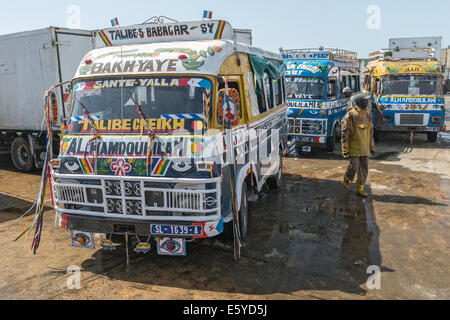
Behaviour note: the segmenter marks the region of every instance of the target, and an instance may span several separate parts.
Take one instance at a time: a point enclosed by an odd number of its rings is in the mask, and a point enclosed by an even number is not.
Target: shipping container
[[[11,153],[11,157],[16,168],[25,171],[42,166],[46,139],[45,134],[46,130],[43,124],[44,108],[44,94],[51,86],[71,79],[84,55],[94,47],[94,32],[82,30],[49,27],[47,28],[5,35],[0,35],[0,146],[3,153]],[[69,85],[63,85],[55,91],[59,107],[58,126],[66,116],[66,108],[65,104],[69,90]]]

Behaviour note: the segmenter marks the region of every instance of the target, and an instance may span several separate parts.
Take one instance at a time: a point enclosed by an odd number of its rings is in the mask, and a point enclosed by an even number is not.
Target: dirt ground
[[[188,244],[186,257],[158,256],[154,250],[142,257],[131,252],[131,272],[127,274],[124,245],[112,253],[96,249],[75,248],[71,246],[68,231],[54,228],[54,212],[49,205],[46,211],[42,241],[36,256],[30,250],[31,240],[12,241],[31,223],[32,216],[26,217],[13,227],[8,227],[30,207],[36,196],[39,184],[40,172],[26,174],[15,171],[7,155],[0,156],[0,245],[2,252],[0,259],[0,299],[450,299],[450,216],[450,133],[442,133],[435,144],[427,143],[424,135],[417,135],[412,146],[407,134],[382,135],[377,147],[377,154],[370,162],[368,199],[363,200],[350,191],[345,190],[340,182],[347,163],[338,154],[316,153],[295,158],[284,158],[284,183],[281,190],[269,193],[256,202],[250,203],[248,240],[243,250],[243,258],[237,263],[233,260],[232,244],[220,238],[196,241]],[[81,289],[67,289],[67,268],[73,265],[81,269]],[[370,289],[367,285],[369,265],[380,267],[380,289]]]

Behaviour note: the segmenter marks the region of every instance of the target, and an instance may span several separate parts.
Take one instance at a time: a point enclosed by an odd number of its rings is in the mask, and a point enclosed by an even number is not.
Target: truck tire
[[[283,155],[281,149],[280,150],[279,155],[280,159],[279,166],[278,170],[276,174],[267,178],[267,184],[270,190],[271,189],[277,189],[281,187],[282,183],[283,160]]]
[[[436,142],[437,138],[437,132],[428,132],[427,135],[427,141],[431,143],[432,143]]]
[[[374,141],[375,142],[379,143],[377,142],[379,142],[379,138],[380,134],[378,130],[374,129],[373,133]]]
[[[238,213],[239,217],[239,227],[242,239],[242,242],[245,242],[247,234],[248,218],[248,201],[247,186],[246,182],[244,182],[242,187],[241,198],[241,202],[240,209]]]
[[[248,216],[248,203],[247,196],[248,198],[247,189],[247,185],[245,181],[242,186],[241,199],[241,204],[240,209],[238,213],[239,219],[239,225],[241,236],[244,243],[247,234]],[[224,224],[224,230],[222,234],[223,238],[227,241],[233,241],[234,237],[233,230],[233,221]]]
[[[329,152],[333,152],[335,148],[336,136],[336,127],[333,127],[333,131],[332,136],[327,138],[326,145],[326,151]]]
[[[11,157],[14,165],[18,170],[28,172],[32,170],[33,166],[33,156],[29,145],[27,141],[22,137],[16,137],[13,141],[11,147]]]

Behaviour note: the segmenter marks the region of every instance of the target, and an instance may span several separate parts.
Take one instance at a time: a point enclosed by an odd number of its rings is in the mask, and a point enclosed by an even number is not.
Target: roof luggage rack
[[[332,59],[342,62],[357,63],[357,52],[352,51],[343,49],[333,48],[320,48],[313,48],[291,49],[287,49],[285,50],[281,48],[280,51],[285,58],[300,58],[300,54],[314,53],[318,53],[322,52],[324,53],[328,52],[332,54]]]
[[[380,61],[385,60],[389,61],[410,60],[436,60],[435,53],[435,48],[397,48],[392,49],[380,49],[369,54],[369,61]]]

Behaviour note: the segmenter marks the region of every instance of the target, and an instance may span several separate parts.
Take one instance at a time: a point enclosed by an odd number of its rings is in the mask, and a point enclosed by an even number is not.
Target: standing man
[[[356,95],[351,99],[352,105],[343,119],[341,124],[342,132],[341,136],[342,148],[342,154],[345,159],[349,158],[350,162],[344,176],[344,186],[349,189],[352,181],[357,173],[357,194],[366,198],[368,194],[364,192],[364,185],[367,178],[369,167],[369,158],[370,154],[374,154],[375,150],[373,135],[373,130],[372,117],[368,107],[370,97],[362,93]]]

